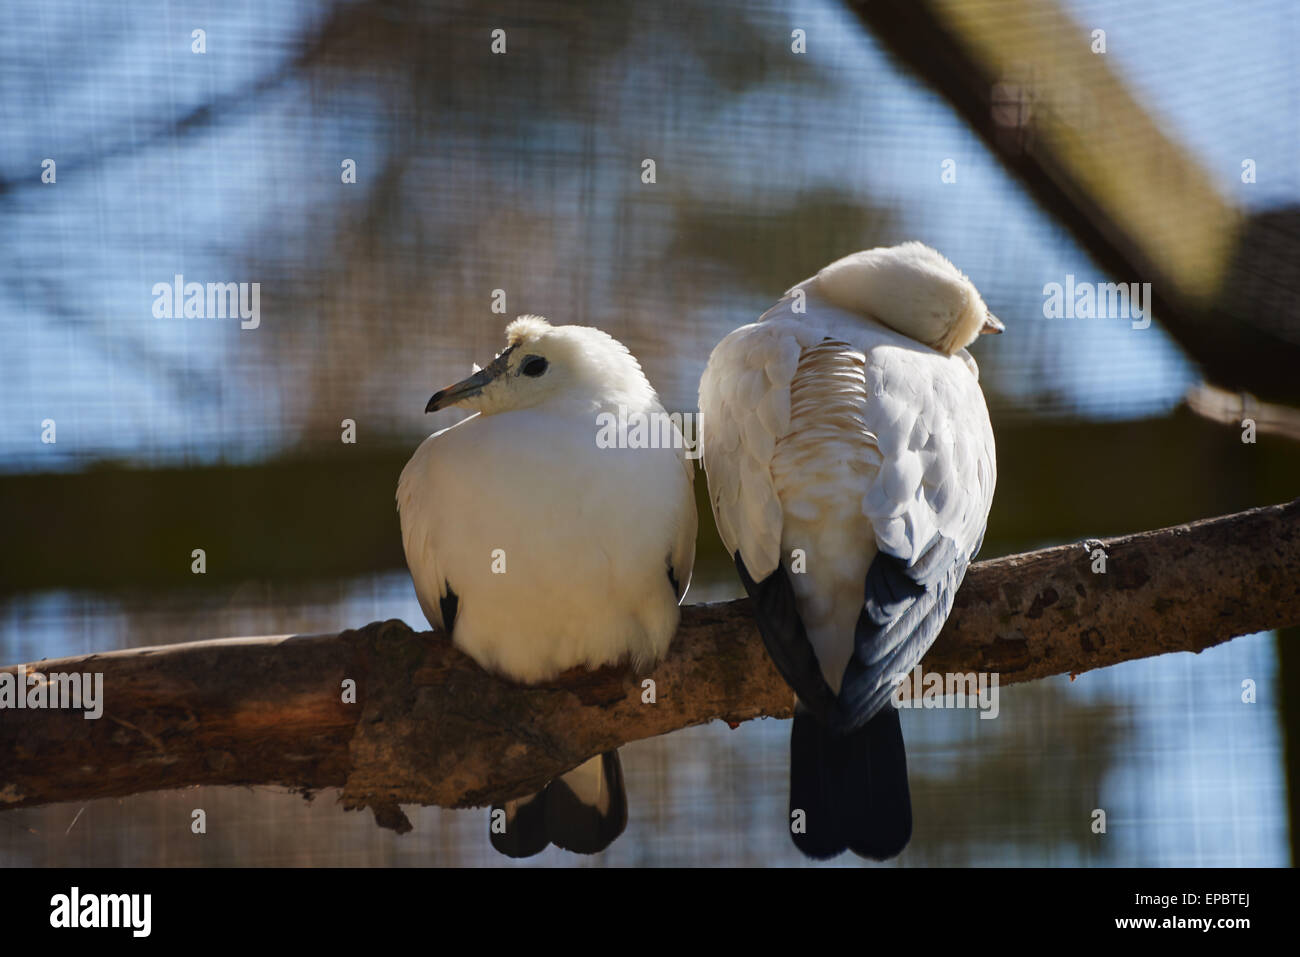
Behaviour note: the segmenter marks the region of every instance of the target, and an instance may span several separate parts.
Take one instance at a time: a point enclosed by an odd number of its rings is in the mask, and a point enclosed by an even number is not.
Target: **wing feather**
[[[677,532],[670,558],[670,571],[677,585],[678,603],[684,600],[692,578],[696,544],[698,519],[695,502],[694,491],[695,470],[693,461],[683,454],[682,458],[687,484],[687,494],[680,497]]]
[[[777,441],[788,432],[790,420],[790,389],[801,350],[797,325],[786,321],[749,324],[732,332],[715,347],[700,383],[700,393],[705,467],[708,474],[710,498],[719,533],[730,554],[739,553],[751,575],[760,582],[774,570],[779,562],[782,510],[770,469]]]
[[[418,490],[424,481],[431,459],[434,442],[446,429],[425,438],[400,475],[396,497],[405,555],[420,606],[430,624],[437,629],[448,632],[455,622],[445,622],[442,612],[444,606],[451,608],[459,602],[448,603],[447,599],[451,591],[439,562],[432,534],[433,525],[424,513],[428,506],[428,499],[419,495]],[[436,585],[436,594],[428,593],[429,583]]]
[[[887,346],[869,350],[867,365],[868,388],[878,401],[867,403],[866,423],[877,434],[884,461],[863,501],[863,509],[875,529],[879,552],[868,574],[863,607],[841,693],[841,724],[858,728],[886,705],[899,676],[910,672],[937,638],[967,569],[982,544],[996,477],[994,442],[985,404],[968,355],[945,358],[923,349]]]

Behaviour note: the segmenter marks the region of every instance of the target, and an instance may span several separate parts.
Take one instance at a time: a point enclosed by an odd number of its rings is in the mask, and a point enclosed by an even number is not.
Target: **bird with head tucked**
[[[892,693],[938,636],[968,565],[982,544],[996,479],[994,439],[975,363],[966,349],[979,335],[1004,331],[970,280],[938,252],[916,241],[863,251],[838,260],[791,289],[756,322],[734,330],[714,348],[700,383],[704,463],[717,527],[748,593],[769,655],[798,696],[791,740],[790,825],[795,846],[812,858],[832,858],[847,849],[874,860],[898,855],[911,837],[912,817],[902,732]]]

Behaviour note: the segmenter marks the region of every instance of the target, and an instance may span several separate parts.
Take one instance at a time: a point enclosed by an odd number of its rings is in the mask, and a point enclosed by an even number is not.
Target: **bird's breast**
[[[662,655],[677,624],[677,605],[666,565],[683,496],[690,493],[677,451],[670,448],[618,448],[598,445],[596,417],[560,419],[539,415],[481,417],[438,436],[426,458],[410,520],[422,526],[404,539],[429,541],[438,571],[460,599],[452,639],[482,665],[523,681],[537,681],[576,665],[594,667],[626,658],[645,663]],[[416,580],[417,590],[436,595],[441,582]]]

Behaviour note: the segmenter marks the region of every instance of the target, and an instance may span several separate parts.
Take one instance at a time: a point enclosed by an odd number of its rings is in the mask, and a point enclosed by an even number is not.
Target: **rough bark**
[[[0,809],[196,785],[278,785],[308,790],[339,786],[347,808],[371,807],[382,825],[406,830],[399,803],[473,806],[521,795],[599,751],[718,718],[734,723],[762,716],[787,717],[792,696],[768,660],[744,600],[688,607],[668,658],[644,676],[618,668],[569,672],[547,686],[520,687],[484,672],[439,633],[416,632],[395,619],[335,635],[233,639],[105,653],[0,669],[43,673],[102,672],[106,705],[102,719],[86,721],[77,710],[0,710]],[[1300,506],[1299,502],[1098,542],[1068,544],[973,565],[945,630],[924,660],[927,672],[997,672],[1003,684],[1074,673],[1172,651],[1198,651],[1242,634],[1300,623]],[[346,680],[356,681],[356,704],[343,703]],[[654,681],[655,703],[644,703],[646,678]],[[1105,552],[1105,573],[1094,572],[1098,547]]]

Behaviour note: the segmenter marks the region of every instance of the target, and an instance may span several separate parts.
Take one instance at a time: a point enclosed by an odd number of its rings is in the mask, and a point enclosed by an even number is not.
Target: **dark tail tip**
[[[627,800],[621,764],[617,751],[608,751],[550,783],[546,791],[546,828],[550,841],[560,848],[576,853],[593,854],[605,850],[623,831],[627,822]]]
[[[530,857],[541,852],[550,844],[575,853],[592,854],[605,850],[623,831],[627,822],[627,799],[618,751],[610,751],[593,758],[549,784],[537,794],[492,808],[489,827],[492,846],[501,853],[514,858]]]
[[[846,850],[877,861],[898,856],[911,838],[912,820],[904,747],[898,711],[887,706],[863,727],[846,735],[832,734],[808,712],[796,712],[791,741],[790,823],[793,841],[802,853],[816,859],[831,859]]]
[[[491,844],[496,851],[513,858],[524,858],[534,856],[546,848],[550,842],[545,823],[546,789],[527,797],[507,802],[502,806],[491,807],[489,832]]]

